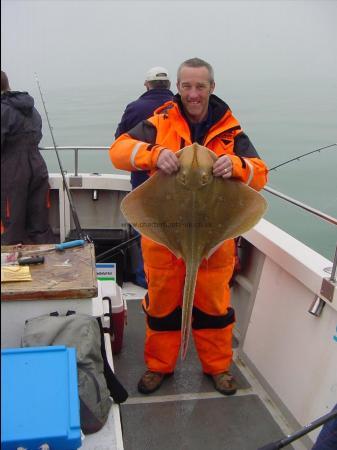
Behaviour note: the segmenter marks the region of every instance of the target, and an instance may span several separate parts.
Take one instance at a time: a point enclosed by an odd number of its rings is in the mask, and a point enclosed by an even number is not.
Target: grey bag
[[[84,434],[93,433],[101,429],[107,419],[112,402],[110,394],[117,404],[126,400],[128,394],[119,382],[112,371],[106,357],[105,350],[103,332],[100,320],[92,316],[68,311],[67,315],[60,315],[56,312],[49,315],[40,316],[26,321],[22,341],[22,347],[61,345],[77,348],[78,385],[80,401],[80,411],[81,427]]]

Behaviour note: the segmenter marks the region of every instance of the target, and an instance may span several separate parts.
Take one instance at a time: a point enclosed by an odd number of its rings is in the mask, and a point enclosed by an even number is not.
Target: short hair
[[[1,92],[5,92],[10,90],[10,88],[7,75],[6,74],[6,73],[1,70]]]
[[[169,89],[170,87],[170,81],[168,80],[153,80],[151,81],[147,81],[148,84],[151,89],[156,89],[154,88],[163,89]]]
[[[202,67],[206,67],[209,73],[210,83],[214,83],[214,71],[211,65],[207,62],[199,58],[195,57],[194,57],[183,62],[179,67],[177,73],[177,81],[180,82],[180,74],[183,67],[195,67],[193,68]]]

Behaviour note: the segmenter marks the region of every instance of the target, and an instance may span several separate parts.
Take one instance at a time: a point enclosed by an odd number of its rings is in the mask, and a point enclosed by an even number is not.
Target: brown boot
[[[230,373],[231,372],[223,372],[223,373],[212,375],[211,376],[214,383],[215,389],[224,395],[232,395],[236,393],[237,389],[237,385],[233,377]]]
[[[166,377],[170,376],[174,373],[167,373],[153,372],[149,370],[147,370],[143,375],[140,380],[138,384],[138,391],[141,393],[145,394],[149,394],[157,390],[161,385]]]

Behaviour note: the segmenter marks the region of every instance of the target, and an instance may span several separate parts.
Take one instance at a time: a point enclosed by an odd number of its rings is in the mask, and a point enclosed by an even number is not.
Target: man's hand
[[[223,155],[217,159],[213,166],[213,175],[217,177],[217,176],[221,176],[223,178],[229,178],[232,176],[233,166],[232,161],[230,157],[226,155]]]
[[[168,149],[163,149],[160,153],[157,162],[157,167],[167,174],[171,174],[179,170],[179,161],[177,157],[174,152]]]

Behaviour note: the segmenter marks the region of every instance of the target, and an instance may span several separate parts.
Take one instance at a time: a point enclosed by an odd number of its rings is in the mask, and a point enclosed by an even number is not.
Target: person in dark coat
[[[1,70],[1,245],[20,244],[41,244],[54,242],[54,237],[49,226],[48,207],[49,201],[48,197],[49,193],[48,173],[46,164],[38,148],[39,143],[42,137],[42,121],[40,115],[34,106],[34,99],[26,92],[11,91],[6,73]]]
[[[136,100],[127,105],[124,112],[115,134],[116,139],[122,134],[130,130],[141,121],[151,117],[157,108],[166,102],[172,100],[173,96],[174,95],[170,89],[170,81],[167,69],[160,67],[153,67],[147,72],[144,84],[146,91]],[[139,171],[131,173],[131,179],[132,189],[134,189],[148,178],[147,172]]]
[[[160,106],[166,102],[172,100],[174,94],[170,89],[170,80],[168,72],[166,68],[157,66],[148,70],[144,84],[146,91],[136,100],[127,105],[115,134],[116,139],[122,134],[128,131],[140,122],[152,116],[155,110]],[[147,288],[143,266],[143,262],[140,247],[139,248],[139,260],[135,276],[135,283],[145,288]],[[148,175],[146,171],[137,171],[131,173],[131,181],[132,189],[134,189],[148,179]]]

